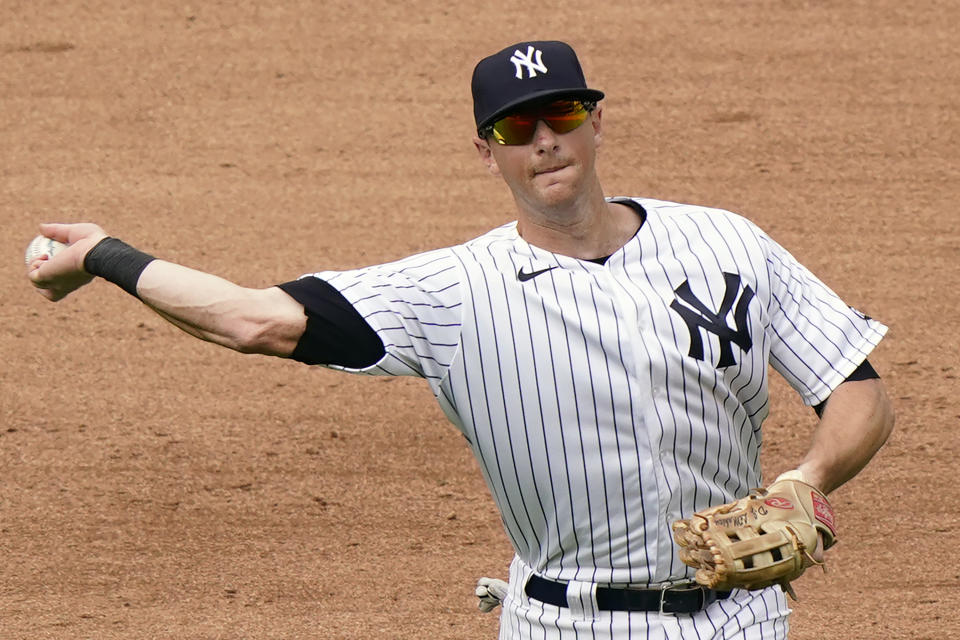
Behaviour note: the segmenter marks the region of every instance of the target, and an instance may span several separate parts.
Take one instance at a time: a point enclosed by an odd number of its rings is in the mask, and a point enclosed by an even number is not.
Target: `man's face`
[[[498,144],[493,137],[473,139],[482,160],[492,174],[501,176],[506,182],[520,205],[538,211],[559,207],[573,203],[586,194],[595,179],[596,148],[601,144],[601,109],[599,104],[582,125],[566,133],[556,133],[542,120],[538,121],[532,139],[527,144],[507,145]]]

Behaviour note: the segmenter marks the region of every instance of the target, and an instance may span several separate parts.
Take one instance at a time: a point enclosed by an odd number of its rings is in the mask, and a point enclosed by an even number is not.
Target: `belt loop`
[[[572,617],[582,619],[593,619],[597,617],[599,609],[597,605],[596,596],[597,585],[593,583],[574,580],[568,583],[566,591],[567,604]]]

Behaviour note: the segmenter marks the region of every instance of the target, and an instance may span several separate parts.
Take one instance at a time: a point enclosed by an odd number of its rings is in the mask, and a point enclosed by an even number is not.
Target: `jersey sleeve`
[[[802,397],[806,405],[816,405],[822,402],[860,366],[886,333],[886,326],[849,306],[834,292],[816,277],[781,246],[761,232],[760,241],[765,247],[770,286],[769,310],[772,334],[770,364]]]
[[[328,364],[323,366],[343,371],[376,375],[403,375],[423,377],[436,382],[444,377],[459,347],[462,307],[460,280],[460,269],[449,250],[437,250],[390,263],[346,271],[328,271],[306,274],[300,278],[318,278],[336,289],[379,337],[383,345],[383,357],[372,365],[356,367]]]

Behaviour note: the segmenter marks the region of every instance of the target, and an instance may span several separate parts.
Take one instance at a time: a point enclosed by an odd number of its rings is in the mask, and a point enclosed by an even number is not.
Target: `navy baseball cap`
[[[524,103],[562,97],[594,102],[603,99],[604,95],[600,90],[588,89],[581,66],[575,52],[568,44],[558,41],[532,41],[519,43],[481,60],[474,69],[472,80],[475,119],[478,130],[492,124],[518,106]]]

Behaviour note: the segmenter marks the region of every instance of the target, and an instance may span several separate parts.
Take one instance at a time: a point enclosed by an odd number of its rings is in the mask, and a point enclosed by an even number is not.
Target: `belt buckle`
[[[683,584],[668,584],[661,587],[658,612],[661,615],[668,615],[675,616],[679,613],[685,613],[687,612],[665,610],[666,595],[668,591],[681,592],[698,591],[700,594],[700,602],[697,610],[702,609],[705,599],[705,595],[703,587],[696,583],[685,583]]]

